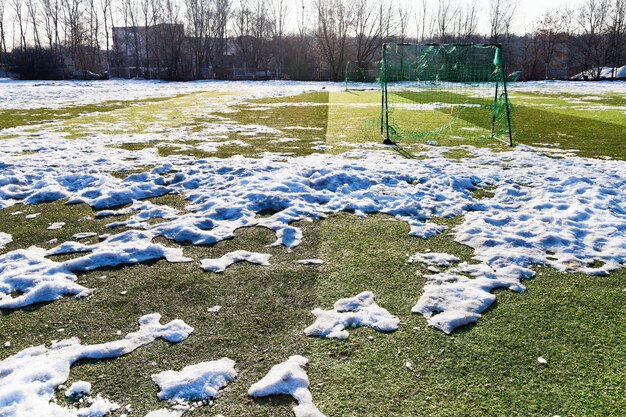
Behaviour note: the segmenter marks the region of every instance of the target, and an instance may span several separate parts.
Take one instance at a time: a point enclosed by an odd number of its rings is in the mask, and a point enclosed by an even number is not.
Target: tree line
[[[286,78],[304,80],[320,79],[339,80],[343,78],[347,62],[360,69],[376,68],[384,42],[499,43],[504,44],[509,72],[518,71],[524,79],[566,78],[585,69],[587,78],[599,78],[603,68],[626,65],[626,0],[584,0],[576,7],[550,11],[520,34],[511,33],[521,5],[515,0],[415,0],[409,3],[390,0],[0,0],[0,68],[17,72],[24,78],[46,78],[132,76],[178,80],[205,78]],[[480,15],[488,15],[488,33],[480,33],[479,26]]]

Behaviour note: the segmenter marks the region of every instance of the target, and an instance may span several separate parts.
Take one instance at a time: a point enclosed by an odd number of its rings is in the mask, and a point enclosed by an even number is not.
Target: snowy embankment
[[[429,218],[463,216],[463,221],[453,232],[456,240],[473,248],[477,265],[460,266],[458,273],[431,277],[415,310],[429,317],[431,324],[447,332],[459,325],[476,320],[495,298],[490,292],[496,288],[524,291],[521,280],[533,276],[532,264],[549,265],[561,271],[603,275],[623,266],[626,259],[626,164],[619,161],[605,161],[580,158],[554,159],[524,147],[505,152],[468,148],[475,158],[452,161],[442,156],[446,148],[435,148],[425,154],[425,160],[407,160],[387,152],[371,151],[354,151],[343,156],[317,155],[290,159],[269,155],[259,159],[233,158],[166,163],[147,173],[132,175],[123,181],[97,169],[99,164],[90,165],[92,159],[115,166],[130,168],[133,162],[120,157],[124,152],[96,153],[67,158],[67,149],[56,144],[46,151],[45,167],[41,156],[26,158],[9,157],[5,160],[0,181],[0,205],[8,206],[17,202],[33,203],[68,198],[70,203],[85,203],[100,210],[148,197],[170,193],[182,193],[188,200],[187,212],[180,213],[168,207],[141,203],[130,207],[135,214],[121,224],[146,230],[141,233],[113,236],[108,242],[121,239],[128,245],[145,249],[144,259],[167,257],[168,248],[150,246],[149,239],[160,235],[180,243],[209,244],[232,238],[239,227],[263,226],[276,232],[276,245],[294,248],[304,238],[300,229],[291,224],[297,220],[320,219],[341,211],[352,211],[357,214],[386,213],[408,223],[412,236],[425,238],[444,231],[444,227],[428,222]],[[85,289],[75,287],[73,271],[85,270],[80,258],[61,266],[47,259],[41,249],[31,248],[7,253],[0,258],[0,270],[8,271],[0,277],[0,301],[4,307],[19,307],[28,303],[15,303],[8,294],[16,289],[28,294],[53,275],[66,279],[66,293],[77,294]],[[91,250],[94,257],[101,251],[124,254],[123,245],[116,249],[105,242],[94,246],[66,243],[48,254]],[[476,201],[470,192],[478,187],[492,187],[494,196]],[[148,218],[164,218],[162,222],[150,226]],[[21,270],[14,267],[20,259],[29,266]],[[162,163],[164,159],[154,156],[147,162]],[[185,260],[180,251],[171,260]],[[257,215],[264,212],[275,213],[265,218]],[[84,163],[94,168],[85,170]]]

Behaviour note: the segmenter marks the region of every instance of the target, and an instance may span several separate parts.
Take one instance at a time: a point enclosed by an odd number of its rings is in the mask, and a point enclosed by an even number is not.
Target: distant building
[[[110,73],[111,77],[128,78],[159,78],[177,80],[187,80],[203,78],[232,79],[270,79],[278,76],[277,71],[266,66],[254,66],[246,65],[246,59],[240,48],[241,39],[229,38],[222,40],[214,38],[201,38],[185,36],[184,25],[163,23],[151,26],[112,27],[113,46],[111,58]]]

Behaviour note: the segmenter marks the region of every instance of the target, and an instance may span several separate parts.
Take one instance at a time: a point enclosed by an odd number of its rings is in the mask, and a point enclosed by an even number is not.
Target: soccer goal
[[[382,93],[380,126],[384,142],[390,144],[398,141],[421,138],[434,140],[438,138],[455,142],[495,139],[513,146],[512,107],[508,99],[507,81],[501,44],[384,44],[380,74],[380,82]]]
[[[346,91],[361,90],[365,89],[376,88],[376,82],[379,76],[380,68],[378,63],[372,63],[364,66],[360,66],[352,61],[348,61],[345,67],[344,78]]]

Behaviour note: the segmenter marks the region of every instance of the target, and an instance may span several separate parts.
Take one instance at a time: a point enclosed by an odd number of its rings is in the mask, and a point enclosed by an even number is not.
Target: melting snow
[[[301,259],[303,260],[298,260],[295,262],[301,264],[306,265],[319,265],[324,264],[324,261],[320,259]]]
[[[192,260],[185,258],[181,248],[168,248],[160,244],[151,243],[153,235],[147,232],[131,230],[111,237],[102,242],[92,245],[86,245],[76,242],[67,242],[48,251],[34,246],[27,249],[20,249],[0,255],[0,308],[19,308],[36,303],[56,300],[65,295],[71,295],[82,297],[89,295],[92,291],[76,283],[77,277],[74,273],[88,271],[103,267],[133,264],[154,259],[164,258],[170,262],[187,262]],[[89,254],[62,262],[56,262],[45,257],[50,255],[71,253],[73,252],[90,252]],[[17,291],[21,292],[16,297],[10,294]]]
[[[8,244],[12,242],[13,240],[11,235],[3,232],[0,232],[0,249],[2,249]]]
[[[219,258],[215,259],[203,259],[200,264],[205,271],[214,272],[223,272],[231,265],[238,262],[246,261],[255,264],[266,266],[270,265],[269,260],[272,255],[241,250],[237,250],[226,254]]]
[[[425,276],[427,280],[423,294],[412,309],[413,312],[420,313],[426,317],[430,325],[449,334],[457,327],[475,322],[481,317],[480,313],[486,309],[495,301],[496,296],[490,292],[497,288],[507,288],[513,291],[520,292],[525,288],[519,283],[522,279],[531,277],[535,274],[532,270],[514,265],[494,269],[486,264],[470,265],[466,263],[462,263],[455,267],[451,268],[445,272]]]
[[[174,320],[164,325],[160,324],[160,314],[151,314],[139,318],[140,330],[127,334],[124,339],[95,345],[82,345],[77,337],[55,343],[46,349],[44,345],[28,348],[0,362],[0,416],[23,417],[42,416],[71,417],[77,415],[85,416],[89,415],[98,416],[97,409],[107,412],[118,407],[108,400],[98,399],[87,409],[77,410],[70,410],[52,402],[56,388],[68,379],[72,364],[83,359],[96,359],[115,358],[129,353],[159,338],[175,343],[181,342],[189,336],[193,329],[181,320]]]
[[[293,409],[296,417],[325,417],[314,404],[311,393],[309,390],[309,380],[304,368],[308,362],[307,358],[297,355],[291,357],[286,361],[273,366],[266,376],[259,381],[252,385],[248,391],[248,395],[255,398],[283,394],[292,396],[299,404]]]
[[[309,336],[316,336],[330,338],[346,339],[350,336],[345,328],[354,327],[370,327],[378,331],[389,332],[397,330],[399,322],[398,317],[392,315],[385,309],[377,305],[374,299],[374,294],[366,291],[361,293],[354,297],[341,299],[334,303],[334,310],[324,310],[317,308],[311,312],[318,318],[313,324],[305,329],[305,334]]]
[[[455,161],[444,157],[449,148],[440,146],[421,153],[422,159],[406,160],[377,145],[366,149],[359,148],[342,156],[322,155],[288,158],[274,154],[263,154],[260,159],[235,158],[197,160],[184,156],[160,157],[154,149],[133,152],[107,146],[129,141],[129,135],[67,140],[59,132],[47,131],[38,137],[0,140],[0,152],[7,155],[0,163],[0,209],[18,203],[32,204],[68,198],[71,203],[86,203],[97,209],[111,209],[122,204],[134,204],[130,219],[109,226],[125,225],[179,242],[211,244],[234,237],[237,228],[255,226],[266,227],[276,233],[276,244],[292,249],[302,241],[302,232],[293,222],[319,219],[344,210],[360,214],[385,213],[410,225],[410,235],[425,238],[444,231],[446,227],[428,222],[433,217],[463,216],[463,222],[452,231],[455,240],[474,249],[474,259],[482,264],[480,273],[460,270],[439,272],[436,265],[430,265],[431,277],[415,310],[423,312],[431,323],[449,330],[459,324],[475,320],[494,297],[488,293],[499,286],[521,292],[521,279],[533,276],[528,268],[535,264],[549,265],[561,271],[605,275],[626,263],[626,164],[622,161],[607,161],[574,157],[554,159],[521,145],[505,153],[465,147],[474,157]],[[72,101],[71,94],[61,93],[66,84],[44,83],[39,87],[23,82],[34,89],[5,102],[17,104],[25,99],[39,105],[51,101],[47,91],[62,95],[63,106]],[[615,83],[525,83],[520,92],[536,88],[575,89],[593,95],[618,87]],[[135,201],[167,194],[181,194],[189,201],[185,213]],[[247,97],[276,95],[277,84],[242,84],[242,94]],[[136,168],[138,161],[154,170],[120,179],[109,173]],[[470,193],[478,187],[492,187],[493,197],[477,200]],[[97,85],[122,96],[124,85],[111,82]],[[233,84],[194,83],[189,88],[232,88]],[[1,303],[6,302],[9,290],[4,273],[0,281]],[[0,97],[15,89],[15,83],[9,82],[0,87]],[[285,94],[319,87],[291,85]],[[6,271],[12,258],[0,258],[0,271]],[[72,287],[61,293],[78,294],[85,288]],[[41,267],[48,260],[35,257],[34,265]],[[42,269],[58,273],[56,262]],[[162,93],[172,86],[155,83]],[[147,222],[154,217],[165,220],[155,225]],[[61,282],[74,285],[74,274]],[[223,126],[226,132],[236,129],[236,125]],[[137,141],[147,141],[150,135],[138,136]],[[24,264],[30,258],[22,253]],[[37,153],[24,155],[24,150]]]
[[[91,237],[97,236],[97,233],[91,232],[82,232],[80,233],[75,234],[71,237],[76,240],[79,240]]]
[[[171,410],[165,409],[160,409],[148,413],[145,417],[179,417],[183,415],[186,410],[179,410],[175,409]]]
[[[452,263],[456,263],[460,262],[460,259],[453,255],[442,253],[438,253],[428,252],[426,253],[417,253],[409,258],[409,262],[414,262],[422,263],[429,266],[448,266]]]
[[[78,396],[82,396],[90,394],[91,390],[91,383],[84,381],[76,381],[70,386],[71,387],[64,392],[66,397]]]
[[[57,222],[50,224],[47,228],[47,230],[56,230],[60,229],[64,227],[66,223],[64,222]]]
[[[95,83],[75,81],[19,81],[0,78],[0,100],[7,109],[60,108],[75,105],[94,104],[109,101],[132,101],[158,97],[163,97],[200,92],[215,91],[230,92],[234,91],[246,98],[287,96],[309,91],[319,91],[323,88],[333,91],[339,91],[344,88],[341,83],[314,83],[282,81],[252,82],[248,81],[229,82],[217,81],[198,81],[182,83],[175,83],[152,80],[109,80]]]
[[[228,358],[223,358],[219,360],[204,362],[184,367],[181,371],[173,371],[171,370],[152,375],[153,381],[159,386],[160,390],[158,394],[159,399],[164,400],[171,400],[177,402],[186,402],[194,400],[198,400],[207,401],[217,396],[219,390],[223,388],[233,381],[237,375],[234,367],[236,362]]]

